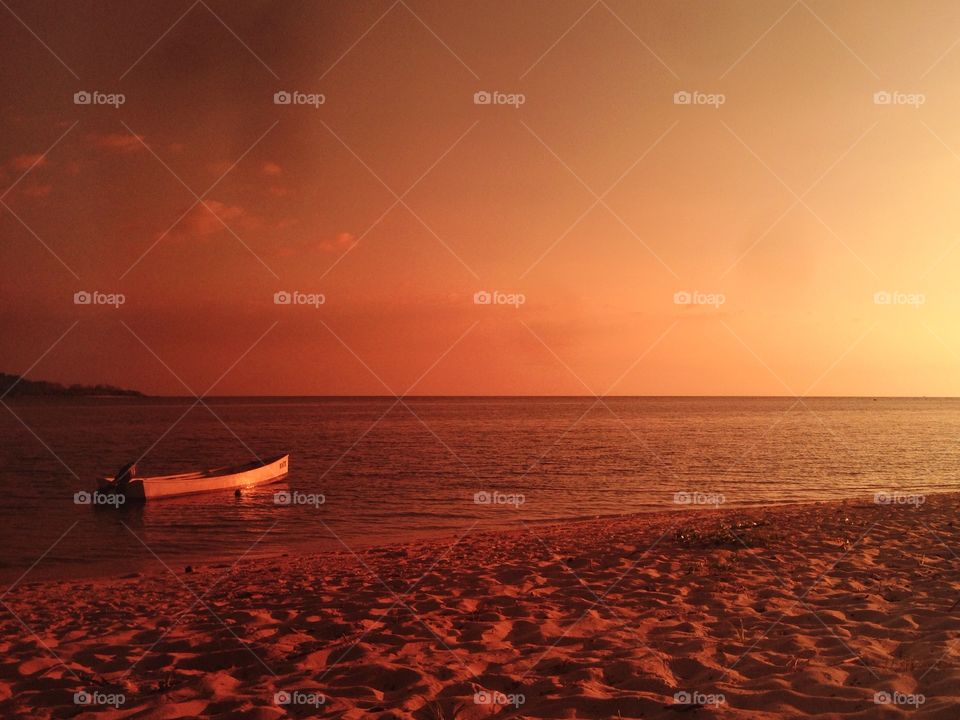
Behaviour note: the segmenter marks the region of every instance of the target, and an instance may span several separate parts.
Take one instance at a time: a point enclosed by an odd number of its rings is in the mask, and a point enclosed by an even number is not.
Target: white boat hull
[[[244,489],[273,482],[281,479],[288,474],[289,454],[266,459],[263,463],[257,461],[246,465],[165,476],[134,478],[121,491],[128,500],[138,501],[216,491]],[[105,492],[117,492],[116,488],[112,485],[114,478],[108,477],[100,480],[98,490]]]

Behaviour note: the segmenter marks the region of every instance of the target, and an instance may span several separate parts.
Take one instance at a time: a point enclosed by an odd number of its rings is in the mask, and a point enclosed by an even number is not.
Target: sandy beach
[[[439,540],[304,557],[221,563],[121,579],[18,584],[3,597],[0,716],[21,718],[340,717],[418,718],[622,718],[717,717],[955,718],[960,697],[960,605],[960,517],[960,493],[876,504],[873,499],[743,510],[702,510],[627,516]]]

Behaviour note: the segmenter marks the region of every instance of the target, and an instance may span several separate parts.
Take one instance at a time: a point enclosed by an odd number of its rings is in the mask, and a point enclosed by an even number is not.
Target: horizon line
[[[386,400],[427,399],[625,399],[629,398],[672,399],[779,399],[793,400],[816,399],[960,399],[960,396],[938,395],[797,395],[751,394],[726,395],[716,394],[619,394],[613,395],[571,394],[415,394],[400,396],[385,394],[220,394],[200,396],[204,399],[286,399],[311,398],[334,399],[382,399]],[[138,391],[140,395],[23,395],[9,399],[66,397],[102,399],[106,398],[135,399],[175,399],[196,400],[198,396],[175,394],[149,394]]]

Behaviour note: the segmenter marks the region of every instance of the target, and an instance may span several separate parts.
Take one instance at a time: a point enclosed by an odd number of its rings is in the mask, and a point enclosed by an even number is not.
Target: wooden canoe
[[[145,477],[135,477],[122,489],[122,493],[128,500],[138,501],[215,491],[245,489],[279,480],[288,473],[289,455],[269,457],[263,461],[255,461],[242,465],[165,476]],[[103,477],[98,484],[98,490],[102,492],[119,492],[112,477]]]

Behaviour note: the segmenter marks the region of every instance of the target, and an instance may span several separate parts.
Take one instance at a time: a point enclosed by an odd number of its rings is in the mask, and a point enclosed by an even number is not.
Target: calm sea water
[[[12,413],[0,408],[0,493],[0,575],[12,580],[36,562],[29,579],[131,572],[164,562],[179,569],[187,562],[318,549],[356,548],[432,534],[452,536],[473,527],[480,530],[628,512],[695,507],[675,503],[676,492],[707,501],[720,494],[727,505],[770,504],[871,494],[877,491],[931,492],[960,489],[960,399],[808,399],[801,403],[785,398],[608,398],[601,404],[586,398],[418,398],[398,404],[392,399],[208,399],[209,409],[184,399],[51,399],[10,402]],[[92,488],[94,479],[139,456],[142,476],[238,463],[283,452],[292,456],[288,480],[244,494],[216,493],[113,509],[74,504],[74,493]],[[277,491],[290,491],[314,504],[275,504]]]

